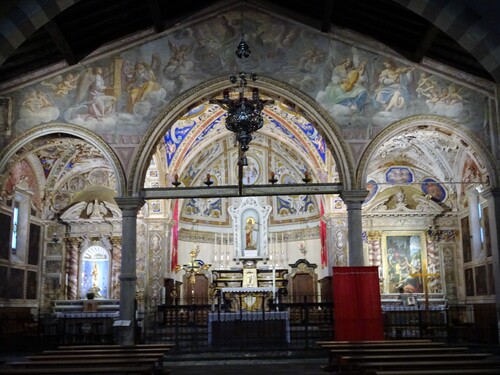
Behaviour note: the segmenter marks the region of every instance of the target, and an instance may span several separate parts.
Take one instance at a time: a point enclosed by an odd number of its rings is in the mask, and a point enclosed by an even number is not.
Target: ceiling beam
[[[331,18],[332,16],[335,3],[335,0],[324,0],[323,15],[321,25],[321,31],[326,33],[330,30]]]
[[[165,30],[165,26],[163,20],[162,12],[159,1],[157,0],[148,0],[148,4],[150,12],[151,17],[153,22],[153,27],[156,33],[160,33]]]
[[[141,190],[140,196],[145,199],[171,199],[194,198],[213,198],[249,196],[269,196],[292,195],[311,195],[340,194],[342,191],[342,184],[336,183],[319,183],[317,184],[302,184],[298,185],[292,184],[258,185],[244,185],[241,189],[236,185],[205,187],[150,188],[145,188]]]
[[[54,20],[51,20],[44,25],[44,27],[50,36],[56,46],[64,58],[70,66],[79,62],[73,50],[61,31],[61,30]]]
[[[431,46],[433,42],[436,38],[440,30],[433,24],[431,24],[427,29],[425,34],[420,41],[412,56],[411,57],[412,61],[419,63],[421,62],[423,58],[426,54]]]

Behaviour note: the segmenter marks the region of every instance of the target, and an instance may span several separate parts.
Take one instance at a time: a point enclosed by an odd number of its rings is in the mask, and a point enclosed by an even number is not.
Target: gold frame
[[[398,283],[405,282],[401,280],[402,272],[400,274],[400,279],[397,284],[393,280],[395,275],[390,275],[389,272],[390,271],[388,241],[392,237],[408,237],[408,242],[411,242],[411,237],[416,237],[417,235],[419,239],[418,244],[419,244],[420,262],[420,270],[410,269],[407,275],[410,275],[416,271],[421,273],[423,264],[427,259],[427,251],[425,239],[425,231],[387,231],[382,234],[382,248],[383,284],[382,282],[383,288],[382,293],[398,293]],[[411,248],[401,251],[408,261],[411,266],[415,262],[415,257],[412,257],[412,252]],[[418,276],[413,277],[418,279]],[[409,260],[413,258],[413,260]]]

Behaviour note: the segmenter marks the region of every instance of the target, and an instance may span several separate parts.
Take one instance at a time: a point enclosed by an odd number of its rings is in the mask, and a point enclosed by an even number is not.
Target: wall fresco
[[[239,12],[227,12],[167,33],[161,38],[79,67],[12,93],[16,105],[13,111],[13,132],[17,135],[35,126],[54,121],[62,121],[87,127],[101,134],[141,135],[152,121],[170,101],[183,92],[213,77],[232,73],[239,69],[251,70],[288,83],[312,97],[327,110],[343,131],[347,140],[368,140],[395,121],[417,114],[431,114],[445,116],[466,126],[487,144],[490,124],[485,109],[488,98],[484,94],[446,79],[437,72],[425,71],[396,57],[389,58],[331,38],[327,35],[264,13],[250,10],[245,15],[245,37],[253,52],[251,59],[243,66],[237,67],[234,50],[239,41],[241,21]]]

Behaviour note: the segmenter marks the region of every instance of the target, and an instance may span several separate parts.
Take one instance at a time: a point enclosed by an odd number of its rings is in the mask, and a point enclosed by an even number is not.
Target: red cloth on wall
[[[320,231],[321,253],[321,261],[322,267],[326,267],[327,265],[327,258],[326,237],[326,223],[323,221],[324,209],[323,201],[321,199],[320,204],[320,217],[321,215],[320,224]]]
[[[178,206],[178,200],[175,200],[173,211],[173,219],[174,223],[172,227],[172,255],[171,270],[174,271],[178,264],[178,233],[179,227],[178,223],[179,219]]]
[[[335,340],[382,340],[384,337],[380,295],[380,290],[378,272],[378,267],[366,266],[368,267],[333,267],[333,275],[332,279],[334,308],[335,330]]]

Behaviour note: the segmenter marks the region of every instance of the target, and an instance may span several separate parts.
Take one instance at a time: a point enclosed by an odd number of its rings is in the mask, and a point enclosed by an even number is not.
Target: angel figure
[[[65,96],[71,91],[77,88],[77,82],[79,78],[79,74],[75,75],[69,72],[65,77],[59,76],[55,78],[54,83],[44,81],[43,80],[41,84],[45,86],[49,86],[53,91],[56,96],[61,97]]]

